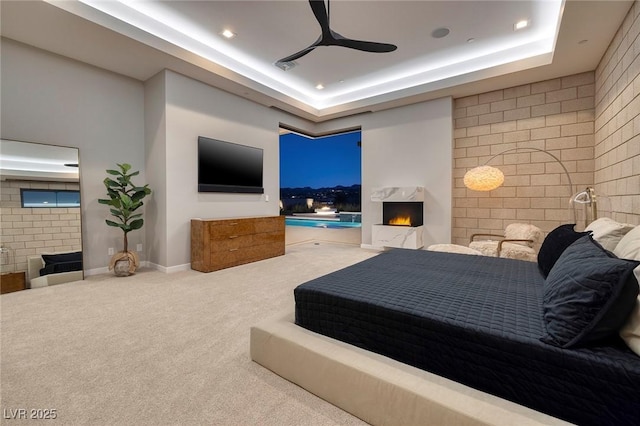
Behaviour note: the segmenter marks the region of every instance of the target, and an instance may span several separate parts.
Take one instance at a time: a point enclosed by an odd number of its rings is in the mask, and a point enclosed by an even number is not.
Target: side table
[[[23,272],[14,272],[2,274],[0,276],[0,294],[3,294],[26,289],[26,274],[23,270]]]

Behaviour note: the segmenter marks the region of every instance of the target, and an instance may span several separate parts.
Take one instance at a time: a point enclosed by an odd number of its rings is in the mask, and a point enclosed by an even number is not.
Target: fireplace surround
[[[423,225],[424,187],[385,187],[383,188],[373,188],[371,197],[372,201],[381,202],[382,214],[382,223],[372,225],[372,243],[374,247],[384,248],[388,247],[418,249],[423,247]]]

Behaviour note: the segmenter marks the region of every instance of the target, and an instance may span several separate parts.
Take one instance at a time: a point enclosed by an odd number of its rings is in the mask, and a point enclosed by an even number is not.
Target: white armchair
[[[506,227],[504,235],[490,234],[473,234],[470,239],[469,248],[476,250],[487,256],[510,258],[536,262],[537,260],[537,253],[534,245],[542,238],[542,231],[537,227],[533,225],[521,223],[513,223]],[[486,238],[482,240],[477,238]]]

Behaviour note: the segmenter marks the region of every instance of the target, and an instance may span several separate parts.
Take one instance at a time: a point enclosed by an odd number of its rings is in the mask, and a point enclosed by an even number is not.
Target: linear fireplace
[[[423,225],[423,202],[383,202],[383,225],[416,227]]]
[[[371,197],[372,201],[382,201],[382,223],[372,225],[372,246],[377,247],[389,247],[417,249],[423,247],[423,215],[424,187],[387,187],[373,189]]]

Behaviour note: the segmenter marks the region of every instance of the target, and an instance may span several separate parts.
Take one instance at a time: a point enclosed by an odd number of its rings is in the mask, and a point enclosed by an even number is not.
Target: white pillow
[[[625,259],[640,260],[640,224],[630,231],[625,235],[623,237],[616,246],[613,252],[617,257]]]
[[[632,311],[632,312],[626,322],[620,330],[619,334],[629,348],[635,353],[640,356],[640,294]],[[639,283],[640,283],[640,265],[634,269],[634,273]]]
[[[595,220],[585,228],[585,231],[591,231],[594,239],[607,250],[612,251],[615,249],[618,243],[624,235],[634,228],[634,225],[617,222],[610,218],[604,217]]]

